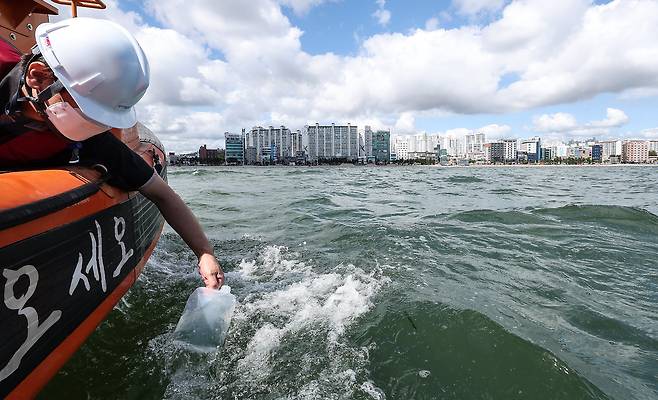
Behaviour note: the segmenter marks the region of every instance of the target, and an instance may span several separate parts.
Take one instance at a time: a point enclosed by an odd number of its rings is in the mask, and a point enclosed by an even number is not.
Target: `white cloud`
[[[374,18],[376,18],[379,24],[383,26],[387,26],[391,19],[392,15],[390,11],[385,8],[386,4],[386,0],[376,0],[376,2],[378,9],[372,14]]]
[[[453,5],[457,10],[460,14],[467,15],[476,15],[484,13],[489,13],[497,11],[501,9],[505,5],[505,0],[453,0]]]
[[[391,18],[391,13],[389,10],[383,9],[377,9],[373,14],[373,15],[377,20],[379,25],[386,26],[390,22]]]
[[[403,134],[408,134],[416,132],[415,121],[415,116],[411,112],[406,112],[401,114],[395,124],[394,131]]]
[[[654,127],[656,128],[651,128],[643,130],[640,132],[641,137],[648,139],[658,140],[658,127]]]
[[[621,127],[629,122],[629,117],[621,110],[612,108],[608,108],[605,120],[594,121],[584,124],[579,124],[573,115],[566,113],[545,114],[534,118],[534,125],[533,130],[537,132],[553,134],[562,134],[562,137],[569,136],[605,136],[609,135],[612,129]]]
[[[623,126],[629,122],[629,118],[624,111],[617,109],[611,108],[607,108],[607,115],[606,119],[599,121],[593,121],[586,126],[597,128],[611,128]]]
[[[604,5],[592,5],[589,0],[562,0],[554,3],[541,0],[515,0],[504,9],[501,17],[486,26],[471,25],[450,29],[441,28],[438,19],[428,21],[425,28],[405,33],[378,34],[364,39],[357,55],[345,56],[330,54],[310,55],[303,50],[300,39],[303,33],[283,14],[281,7],[290,7],[297,13],[303,13],[324,2],[320,0],[221,0],[150,0],[145,4],[162,27],[151,26],[138,14],[120,11],[115,0],[109,0],[112,6],[104,16],[118,21],[135,33],[149,57],[153,74],[151,87],[139,109],[141,118],[150,121],[169,113],[176,116],[207,112],[215,116],[214,123],[223,125],[213,132],[234,131],[257,124],[285,124],[297,129],[310,122],[343,122],[380,121],[392,126],[411,128],[409,116],[433,116],[445,114],[501,113],[586,99],[602,93],[656,92],[658,84],[658,2],[642,0],[616,0]],[[608,129],[624,121],[622,115],[613,111],[604,120],[581,125],[569,122],[566,116],[547,116],[539,124],[540,132]],[[190,144],[202,139],[208,130],[193,120],[167,117],[156,123],[164,139],[187,137]],[[456,2],[467,10],[496,10],[498,2]],[[519,78],[502,88],[501,79],[511,74]],[[385,10],[385,0],[377,0],[378,10]],[[171,130],[164,124],[168,121],[177,129]]]
[[[499,139],[504,138],[509,136],[512,130],[512,129],[509,125],[505,125],[491,124],[476,130],[477,132],[484,133],[486,136],[487,140],[494,139]]]
[[[565,132],[575,130],[578,126],[577,120],[573,115],[566,113],[556,113],[551,115],[545,114],[534,119],[534,130],[540,132]]]
[[[428,19],[425,24],[425,30],[430,31],[436,30],[439,26],[439,22],[438,18],[434,17]]]

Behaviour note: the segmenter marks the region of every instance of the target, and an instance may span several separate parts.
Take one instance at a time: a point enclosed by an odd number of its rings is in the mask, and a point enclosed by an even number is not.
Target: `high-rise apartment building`
[[[256,163],[269,162],[284,162],[297,156],[297,153],[302,150],[302,136],[300,131],[292,132],[284,126],[277,128],[272,127],[264,128],[259,126],[254,128],[245,136],[245,147],[252,147],[256,148]]]
[[[503,143],[504,147],[504,155],[505,161],[509,162],[510,161],[516,161],[518,148],[517,141],[516,139],[506,139],[501,141]]]
[[[590,146],[591,152],[591,160],[595,162],[602,162],[603,150],[603,146],[600,144],[595,144]]]
[[[631,140],[625,141],[622,145],[622,161],[625,163],[645,163],[649,161],[649,144],[647,141],[637,140]]]
[[[622,141],[618,140],[613,140],[609,141],[603,141],[599,143],[602,147],[602,161],[605,162],[609,161],[611,157],[617,157],[621,156],[622,152]]]
[[[409,142],[407,136],[398,136],[394,139],[392,147],[397,155],[397,160],[409,160],[408,152],[409,154]]]
[[[658,140],[650,140],[648,143],[648,148],[650,152],[656,152],[658,155]]]
[[[505,156],[505,143],[500,141],[495,142],[484,144],[484,152],[486,161],[492,163],[505,162],[506,157]]]
[[[359,142],[358,127],[350,124],[343,126],[333,124],[329,125],[320,125],[316,123],[316,125],[306,126],[306,132],[308,139],[308,154],[310,162],[316,162],[320,160],[343,159],[350,161],[358,160],[359,156]]]

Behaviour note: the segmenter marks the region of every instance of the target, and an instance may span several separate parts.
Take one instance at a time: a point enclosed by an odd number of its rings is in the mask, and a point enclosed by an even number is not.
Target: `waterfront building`
[[[306,126],[306,134],[308,138],[308,154],[310,162],[317,162],[321,160],[342,159],[349,161],[355,161],[359,159],[359,142],[358,127],[350,124],[343,126],[339,126],[332,123],[331,125],[319,125],[317,122],[316,125]]]
[[[433,152],[409,152],[409,159],[412,160],[423,160],[429,162],[435,162],[437,159],[437,153]]]
[[[199,148],[199,162],[206,164],[215,164],[223,161],[224,151],[220,149],[209,149],[205,144]]]
[[[590,146],[591,152],[591,157],[592,161],[597,162],[602,162],[603,150],[603,146],[599,144],[595,144]]]
[[[610,161],[611,157],[617,157],[621,156],[622,152],[622,141],[618,140],[610,140],[608,141],[603,141],[599,143],[602,147],[602,162],[606,162]]]
[[[242,134],[232,134],[228,132],[225,133],[226,158],[225,162],[228,164],[244,164],[245,158],[244,152],[245,144],[245,133],[243,129]]]
[[[410,151],[415,152],[421,152],[425,153],[427,152],[429,147],[428,144],[428,137],[427,133],[422,132],[424,133],[420,133],[413,136],[414,140],[413,142],[413,146],[410,146]]]
[[[651,140],[648,142],[648,146],[649,152],[655,152],[657,155],[658,153],[658,140]]]
[[[555,149],[554,158],[562,158],[560,159],[567,158],[569,155],[569,146],[564,144],[565,143],[562,143],[555,146],[554,151]]]
[[[394,151],[397,155],[397,160],[404,160],[408,159],[409,143],[407,137],[397,136],[394,141],[393,146]]]
[[[442,152],[442,150],[440,144],[436,144],[434,148],[434,151],[436,155],[436,159],[439,160],[440,160]]]
[[[258,151],[256,147],[252,146],[250,146],[245,148],[245,163],[248,165],[252,165],[257,164],[259,159],[258,155]]]
[[[622,162],[627,163],[647,163],[649,160],[649,149],[647,141],[637,140],[627,140],[622,145]]]
[[[540,159],[543,161],[550,161],[554,159],[555,157],[555,148],[553,147],[548,147],[544,148],[541,148],[541,154]]]
[[[471,134],[467,134],[464,139],[463,145],[463,149],[462,153],[457,155],[473,160],[482,159],[486,158],[485,157],[484,152],[484,146],[486,138],[484,133],[475,133]]]
[[[270,126],[266,128],[258,126],[253,128],[245,137],[245,147],[256,147],[256,163],[271,162],[287,162],[296,158],[299,151],[303,149],[301,131],[292,132],[284,126],[277,128]]]
[[[373,156],[373,131],[372,131],[370,126],[365,126],[364,135],[364,145],[365,143],[364,150],[365,152],[364,156],[368,159]]]
[[[301,154],[302,159],[303,158],[304,148],[302,131],[298,129],[290,134],[290,142],[291,148],[290,153],[292,157],[299,159]]]
[[[435,150],[436,150],[437,146],[441,147],[442,149],[442,138],[438,135],[428,135],[427,141],[428,141],[427,147],[428,151]]]
[[[516,161],[517,157],[518,146],[517,141],[516,139],[506,139],[501,142],[502,143],[503,143],[505,151],[504,152],[504,158],[506,162],[515,161]]]
[[[568,158],[579,158],[579,154],[580,154],[578,145],[573,144],[575,145],[569,145],[567,155]]]
[[[527,140],[523,140],[520,147],[519,151],[523,152],[527,154],[527,161],[536,163],[540,161],[541,157],[541,139],[538,137],[534,137]]]
[[[592,148],[588,146],[578,145],[575,149],[575,157],[579,159],[588,159],[592,157]]]
[[[442,165],[447,166],[449,162],[449,158],[448,153],[446,149],[441,148],[439,151],[439,156],[438,160],[441,164]]]
[[[448,135],[443,138],[442,148],[447,150],[448,156],[455,157],[459,155],[460,151],[461,145],[459,138],[458,138],[453,135]]]
[[[504,142],[497,141],[490,143],[489,150],[489,156],[487,161],[493,163],[501,162],[505,162],[505,155],[506,151]]]
[[[371,153],[374,158],[376,163],[381,163],[388,164],[390,161],[390,131],[379,130],[372,135],[372,151]]]

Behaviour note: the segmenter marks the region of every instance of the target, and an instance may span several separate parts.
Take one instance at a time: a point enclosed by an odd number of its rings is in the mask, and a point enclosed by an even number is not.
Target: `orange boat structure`
[[[0,171],[0,303],[0,398],[23,399],[35,397],[93,332],[137,279],[154,248],[163,229],[164,219],[154,204],[137,192],[125,192],[105,184],[103,169],[64,166],[56,169],[21,171]],[[58,9],[42,0],[0,0],[0,38],[25,54],[35,44],[34,31],[39,24],[48,21],[48,16],[57,14]],[[164,147],[144,125],[138,124],[131,129],[113,130],[114,134],[145,159],[162,177],[166,179],[166,161]],[[99,0],[53,0],[58,3],[72,5],[75,14],[77,7],[105,8]]]

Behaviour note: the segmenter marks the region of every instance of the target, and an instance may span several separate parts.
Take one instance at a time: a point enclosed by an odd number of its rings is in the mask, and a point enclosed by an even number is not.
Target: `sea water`
[[[204,287],[197,288],[188,299],[184,310],[174,332],[175,341],[196,352],[206,353],[215,351],[222,346],[227,334],[236,304],[236,299],[229,286],[224,285],[220,290],[216,290]]]
[[[221,352],[202,354],[187,352],[172,340],[184,303],[200,283],[196,256],[168,226],[141,276],[112,313],[43,392],[43,398],[246,399],[307,399],[384,400],[411,399],[658,400],[658,167],[611,167],[567,167],[435,168],[431,167],[169,168],[169,182],[193,210],[210,239],[238,303]]]

